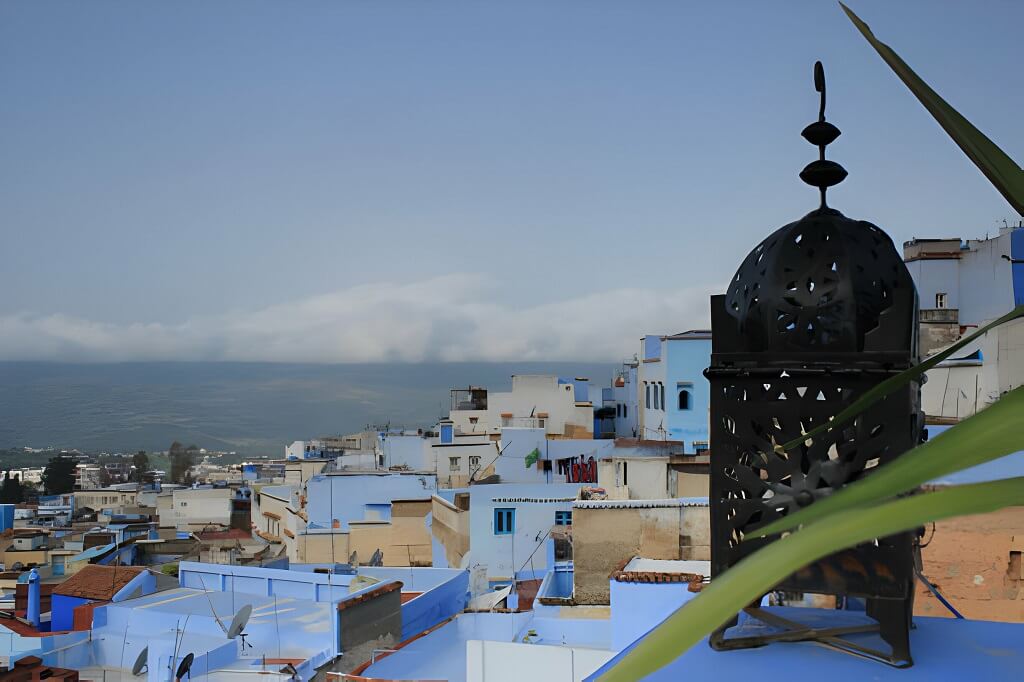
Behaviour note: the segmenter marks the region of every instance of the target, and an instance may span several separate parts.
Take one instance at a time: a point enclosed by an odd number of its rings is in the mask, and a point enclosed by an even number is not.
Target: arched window
[[[665,389],[664,384],[660,384],[659,386],[661,407],[662,411],[666,410],[667,406],[665,398]]]
[[[654,409],[660,409],[660,393],[658,384],[653,384],[654,392]]]
[[[678,410],[689,410],[691,406],[690,394],[688,390],[680,390],[678,396]]]
[[[645,405],[648,410],[651,406],[651,396],[650,385],[645,382]]]

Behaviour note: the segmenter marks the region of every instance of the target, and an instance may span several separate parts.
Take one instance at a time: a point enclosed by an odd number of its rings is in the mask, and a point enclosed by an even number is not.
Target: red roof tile
[[[96,600],[109,601],[122,588],[139,574],[147,569],[143,567],[132,567],[126,566],[114,567],[91,564],[84,567],[53,589],[53,594]]]

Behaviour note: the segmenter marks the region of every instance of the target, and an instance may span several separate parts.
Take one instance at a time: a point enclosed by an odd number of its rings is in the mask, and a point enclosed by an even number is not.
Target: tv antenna
[[[225,632],[227,637],[232,640],[240,637],[242,651],[247,645],[250,649],[254,646],[245,641],[246,634],[244,629],[251,615],[253,609],[251,604],[246,604],[236,613],[230,625]]]

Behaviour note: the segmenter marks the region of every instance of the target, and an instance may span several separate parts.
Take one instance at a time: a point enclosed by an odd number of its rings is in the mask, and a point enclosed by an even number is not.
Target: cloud
[[[180,324],[112,324],[60,314],[46,315],[21,314],[0,316],[0,359],[81,361],[202,360],[294,362],[378,362],[552,360],[617,361],[638,351],[638,338],[645,333],[669,333],[708,326],[708,296],[723,289],[712,287],[662,291],[628,288],[614,289],[558,301],[525,306],[496,303],[493,295],[497,285],[482,275],[451,275],[418,282],[369,284],[252,311],[197,317]]]

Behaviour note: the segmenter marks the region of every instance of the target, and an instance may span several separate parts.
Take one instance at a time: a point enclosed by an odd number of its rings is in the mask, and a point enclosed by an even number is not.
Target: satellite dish
[[[182,660],[177,669],[175,676],[176,680],[181,680],[186,675],[190,675],[190,669],[194,659],[194,653],[188,653]]]
[[[250,617],[253,609],[251,604],[246,604],[237,612],[226,632],[227,638],[234,639],[242,632]]]
[[[148,668],[148,646],[142,649],[136,659],[132,669],[132,675],[137,676],[142,673],[144,668]]]

